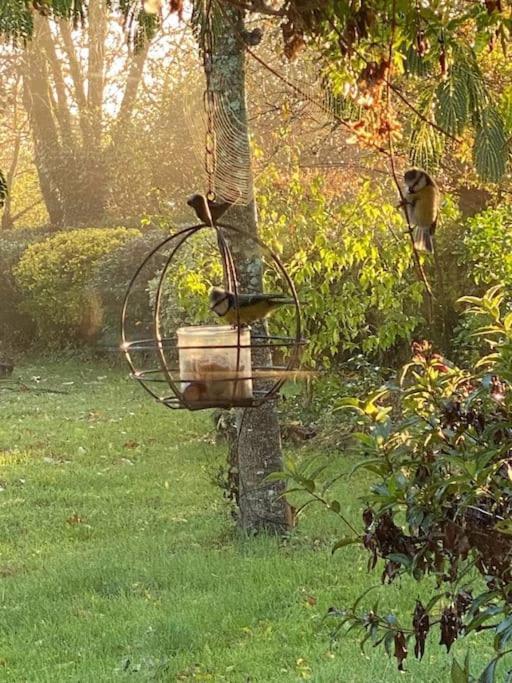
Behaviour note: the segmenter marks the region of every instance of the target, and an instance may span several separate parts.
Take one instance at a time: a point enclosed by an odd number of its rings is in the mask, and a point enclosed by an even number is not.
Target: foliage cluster
[[[439,626],[442,644],[449,651],[456,638],[483,631],[493,633],[495,653],[479,680],[486,683],[512,679],[512,467],[511,437],[512,409],[512,313],[500,287],[494,287],[483,298],[465,297],[470,312],[486,322],[476,331],[492,348],[469,372],[450,364],[425,341],[414,343],[412,360],[403,368],[398,385],[390,382],[365,398],[340,400],[339,408],[355,410],[360,416],[360,430],[355,434],[356,450],[362,458],[352,471],[365,470],[377,479],[364,499],[367,505],[362,514],[362,533],[350,524],[351,535],[337,542],[335,549],[354,543],[363,545],[369,554],[368,568],[372,571],[382,559],[382,583],[390,583],[407,574],[418,582],[432,576],[435,580],[434,594],[426,604],[419,600],[411,610],[410,621],[380,612],[377,606],[363,613],[357,609],[359,601],[350,609],[332,610],[330,615],[338,621],[337,630],[346,625],[361,630],[363,641],[384,645],[389,654],[394,654],[401,670],[413,640],[415,656],[422,659],[429,630]],[[341,501],[328,499],[329,482],[321,489],[319,483],[320,471],[306,473],[291,466],[287,476],[343,518]],[[454,682],[473,681],[467,664],[463,666],[454,660],[451,673]],[[508,661],[508,673],[497,679],[498,663]]]
[[[346,361],[362,352],[368,361],[396,367],[413,335],[424,334],[434,339],[445,350],[451,350],[453,331],[460,318],[454,302],[464,293],[477,293],[496,276],[507,281],[510,211],[502,207],[487,210],[464,222],[449,196],[445,197],[442,222],[437,235],[436,262],[426,264],[435,287],[435,318],[428,330],[423,315],[422,288],[413,269],[408,242],[400,214],[386,198],[385,189],[376,194],[375,184],[363,183],[353,198],[340,199],[335,190],[336,183],[317,173],[293,172],[289,179],[272,166],[260,177],[258,199],[263,240],[279,255],[295,283],[304,313],[305,336],[310,340],[303,361],[314,369],[341,368]],[[92,229],[65,231],[26,251],[19,266],[15,266],[23,251],[37,236],[9,230],[2,241],[2,271],[0,287],[7,304],[2,310],[7,334],[13,336],[30,314],[38,326],[40,344],[58,340],[57,327],[62,326],[61,342],[96,338],[100,322],[110,341],[117,335],[120,307],[128,282],[147,253],[168,233],[160,226],[142,231],[104,229],[99,240]],[[211,320],[207,302],[208,289],[222,280],[218,251],[210,235],[199,234],[187,242],[167,278],[162,307],[166,326]],[[136,312],[140,319],[147,318],[157,284],[157,271],[161,264],[155,260],[143,273]],[[474,345],[464,324],[458,329],[457,347],[465,349]],[[100,314],[88,335],[82,314],[93,309]],[[268,272],[265,287],[280,290],[284,285]],[[277,317],[284,327],[291,323],[290,310],[283,310]]]
[[[41,238],[41,233],[29,233],[20,231],[15,234],[0,237],[0,296],[2,303],[0,310],[0,338],[4,344],[17,345],[27,343],[33,332],[33,324],[29,316],[21,310],[22,295],[15,283],[13,271],[27,245]]]
[[[467,266],[470,271],[476,285],[483,287],[500,283],[505,285],[509,294],[512,290],[512,206],[508,204],[504,203],[496,208],[486,210],[469,219],[464,239]]]
[[[133,238],[140,236],[140,231],[135,229],[117,228],[110,229],[90,228],[61,232],[29,247],[25,250],[13,271],[16,284],[23,296],[22,309],[31,316],[36,325],[40,341],[61,345],[79,340],[94,340],[101,328],[103,315],[100,293],[92,287],[92,276],[100,259]]]
[[[471,293],[481,296],[489,285],[502,284],[508,298],[512,291],[512,210],[505,203],[499,205],[481,212],[469,218],[463,226],[459,243],[455,249],[458,263],[452,272],[459,272],[459,282],[455,293],[459,296]],[[484,348],[481,338],[474,333],[482,323],[481,317],[476,314],[472,316],[464,316],[456,321],[455,330],[452,324],[453,337],[451,345],[459,359],[469,362],[476,361]]]
[[[100,295],[103,315],[101,343],[118,344],[119,338],[121,308],[129,283],[145,257],[159,243],[164,239],[167,233],[162,228],[151,228],[128,239],[112,249],[99,258],[94,267],[88,286]],[[147,320],[149,315],[148,291],[149,283],[155,276],[158,263],[153,263],[153,268],[144,268],[144,276],[136,295],[136,300],[132,296],[130,308],[132,314],[138,321]]]
[[[196,233],[180,245],[173,260],[172,267],[168,269],[161,289],[161,323],[167,334],[173,331],[182,324],[211,324],[213,315],[209,308],[208,294],[211,287],[222,283],[222,267],[218,247],[212,231],[207,230]],[[148,280],[148,305],[154,306],[157,289],[160,282],[160,271]],[[176,242],[172,241],[172,248],[176,247]]]
[[[333,195],[320,174],[309,176],[295,172],[284,189],[278,181],[279,172],[269,170],[262,180],[262,190],[259,201],[262,236],[280,256],[293,280],[305,313],[305,335],[310,341],[306,351],[305,362],[312,367],[325,367],[336,361],[345,360],[359,350],[374,356],[390,349],[402,340],[408,339],[421,321],[422,290],[411,267],[410,247],[404,235],[400,214],[370,183],[364,184],[354,200],[344,201]]]
[[[444,152],[463,158],[468,147],[471,151],[466,162],[482,179],[496,182],[503,178],[511,155],[506,141],[510,134],[510,109],[506,89],[495,80],[493,90],[488,88],[480,66],[490,50],[497,55],[506,55],[512,32],[512,17],[509,8],[498,2],[459,3],[452,7],[435,2],[411,3],[400,0],[392,3],[384,0],[363,0],[359,2],[314,3],[315,7],[298,2],[286,3],[284,10],[283,36],[287,55],[294,56],[311,37],[326,59],[326,70],[335,92],[360,106],[360,115],[353,123],[354,136],[360,142],[385,149],[390,134],[411,153],[411,162],[427,166],[435,166]],[[400,135],[404,122],[407,136]]]

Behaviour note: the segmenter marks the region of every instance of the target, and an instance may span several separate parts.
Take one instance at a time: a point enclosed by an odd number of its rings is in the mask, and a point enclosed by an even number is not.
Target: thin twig
[[[411,242],[414,260],[417,268],[418,273],[424,285],[428,297],[429,305],[429,316],[431,322],[433,315],[433,311],[432,290],[427,278],[416,247],[414,241],[413,230],[407,210],[404,211],[408,227],[408,232]],[[392,5],[391,32],[389,43],[388,61],[389,77],[386,81],[387,110],[388,124],[390,120],[391,108],[391,85],[393,52],[393,48],[396,26],[396,0],[393,0]],[[402,188],[397,176],[391,126],[388,126],[388,133],[389,159],[391,172],[399,194],[401,199],[401,204],[405,207],[406,202]]]

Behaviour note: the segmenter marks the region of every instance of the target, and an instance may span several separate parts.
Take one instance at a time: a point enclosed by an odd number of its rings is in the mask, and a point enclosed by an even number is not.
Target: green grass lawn
[[[245,539],[236,533],[220,489],[213,482],[215,471],[223,462],[225,447],[215,445],[209,413],[172,412],[157,405],[121,371],[76,361],[19,367],[18,373],[26,380],[40,375],[40,386],[68,391],[67,395],[0,391],[0,680],[37,682],[138,680],[143,681],[210,681],[257,682],[309,680],[326,683],[421,682],[449,681],[450,659],[437,648],[438,631],[431,636],[423,663],[407,659],[405,674],[396,672],[396,661],[370,646],[362,653],[352,633],[337,643],[331,643],[329,626],[322,620],[329,607],[349,604],[363,589],[380,581],[380,572],[367,575],[365,553],[352,546],[331,555],[330,546],[343,532],[335,518],[311,508],[292,537],[284,542],[269,538]],[[373,604],[376,592],[391,610],[413,609],[414,598],[425,590],[416,584],[404,582],[372,592],[367,604]],[[363,481],[341,481],[338,494],[347,515],[358,520]],[[476,639],[457,643],[453,649],[460,660],[469,646],[475,670],[480,670],[488,653]]]

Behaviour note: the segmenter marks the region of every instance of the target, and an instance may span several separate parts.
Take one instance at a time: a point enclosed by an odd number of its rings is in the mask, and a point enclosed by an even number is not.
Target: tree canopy
[[[432,0],[412,3],[405,0],[331,0],[324,2],[245,0],[213,0],[219,8],[231,6],[279,26],[282,36],[282,52],[290,59],[296,58],[303,49],[312,50],[324,58],[320,66],[326,85],[334,95],[352,105],[352,114],[339,121],[349,129],[355,141],[384,151],[389,145],[389,138],[416,164],[436,169],[445,154],[454,156],[466,173],[475,173],[482,181],[499,182],[506,178],[510,157],[512,130],[512,71],[507,58],[512,31],[512,9],[506,0],[483,0],[451,2]],[[35,0],[30,3],[19,0],[5,0],[0,11],[0,33],[21,45],[33,35],[35,14],[69,18],[76,25],[87,22],[88,0]],[[127,38],[136,49],[154,35],[165,13],[174,13],[181,18],[187,17],[193,8],[195,18],[209,3],[205,0],[192,3],[181,0],[158,0],[141,4],[125,0],[105,0],[107,6],[122,15]]]

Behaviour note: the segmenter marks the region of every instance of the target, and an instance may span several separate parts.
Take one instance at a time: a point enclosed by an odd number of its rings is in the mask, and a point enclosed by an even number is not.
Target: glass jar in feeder
[[[206,408],[256,407],[279,396],[280,388],[297,367],[302,344],[300,307],[293,284],[280,260],[261,240],[231,225],[221,223],[214,225],[200,224],[180,230],[159,243],[148,255],[134,274],[125,297],[122,315],[122,347],[133,377],[156,399],[168,407],[195,410]],[[243,276],[234,260],[230,246],[231,240],[244,240],[260,261],[263,281],[279,284],[290,305],[293,333],[269,334],[266,327],[255,322],[251,327],[241,324],[240,315]],[[206,282],[222,278],[233,306],[232,325],[212,324],[214,314],[209,306]]]
[[[250,329],[246,328],[237,328],[220,326],[198,326],[182,327],[177,330],[177,341],[179,356],[180,391],[187,402],[206,401],[234,401],[252,398],[251,353]]]

